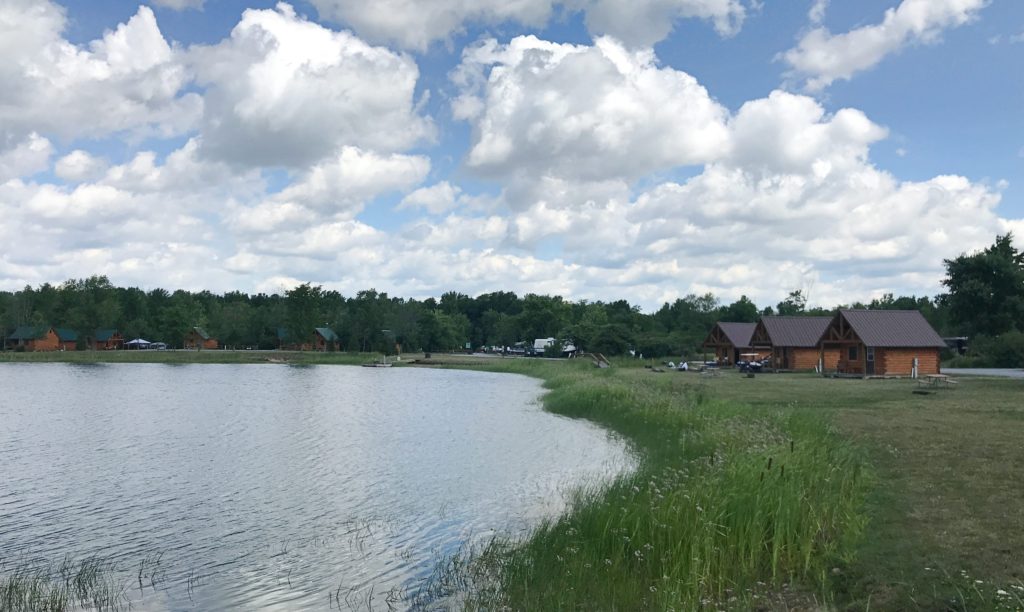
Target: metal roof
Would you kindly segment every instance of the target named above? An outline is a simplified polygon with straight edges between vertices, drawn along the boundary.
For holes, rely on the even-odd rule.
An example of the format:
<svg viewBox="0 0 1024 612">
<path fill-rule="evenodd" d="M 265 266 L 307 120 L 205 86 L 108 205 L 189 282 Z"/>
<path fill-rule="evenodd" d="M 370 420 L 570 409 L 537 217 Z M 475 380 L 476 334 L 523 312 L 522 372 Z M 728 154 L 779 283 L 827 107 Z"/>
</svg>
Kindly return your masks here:
<svg viewBox="0 0 1024 612">
<path fill-rule="evenodd" d="M 45 337 L 52 327 L 49 326 L 18 326 L 15 330 L 8 338 L 10 340 L 32 340 L 41 339 Z"/>
<path fill-rule="evenodd" d="M 843 317 L 865 346 L 898 348 L 905 347 L 928 347 L 945 348 L 946 344 L 918 310 L 840 310 L 839 315 Z"/>
<path fill-rule="evenodd" d="M 119 332 L 115 329 L 101 329 L 95 331 L 95 341 L 103 342 L 111 340 Z"/>
<path fill-rule="evenodd" d="M 65 328 L 54 328 L 54 330 L 58 336 L 59 340 L 63 342 L 76 342 L 78 338 L 78 333 L 73 330 Z"/>
<path fill-rule="evenodd" d="M 816 347 L 832 320 L 832 317 L 805 316 L 764 316 L 761 320 L 764 326 L 773 346 L 788 347 Z"/>
<path fill-rule="evenodd" d="M 718 322 L 718 326 L 726 337 L 734 347 L 741 348 L 751 347 L 752 339 L 757 323 Z"/>
<path fill-rule="evenodd" d="M 332 342 L 338 341 L 339 337 L 334 331 L 329 328 L 325 327 L 318 327 L 314 329 L 319 335 L 323 337 L 325 341 Z"/>
<path fill-rule="evenodd" d="M 203 340 L 209 340 L 210 336 L 203 328 L 199 327 L 192 327 L 193 331 Z"/>
</svg>

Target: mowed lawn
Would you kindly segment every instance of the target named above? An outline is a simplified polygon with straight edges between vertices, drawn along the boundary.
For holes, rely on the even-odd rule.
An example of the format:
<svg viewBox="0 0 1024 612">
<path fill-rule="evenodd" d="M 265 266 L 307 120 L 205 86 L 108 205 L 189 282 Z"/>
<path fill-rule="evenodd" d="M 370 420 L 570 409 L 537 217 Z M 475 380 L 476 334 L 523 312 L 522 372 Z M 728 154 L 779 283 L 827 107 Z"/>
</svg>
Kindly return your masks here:
<svg viewBox="0 0 1024 612">
<path fill-rule="evenodd" d="M 910 380 L 826 379 L 809 374 L 763 374 L 751 379 L 732 371 L 717 377 L 700 379 L 694 374 L 648 374 L 671 386 L 705 384 L 719 398 L 738 401 L 755 407 L 829 410 L 837 428 L 867 451 L 877 478 L 870 501 L 871 527 L 846 584 L 845 600 L 856 609 L 1024 609 L 1024 381 L 961 376 L 956 386 L 926 395 L 913 394 L 918 384 Z"/>
</svg>

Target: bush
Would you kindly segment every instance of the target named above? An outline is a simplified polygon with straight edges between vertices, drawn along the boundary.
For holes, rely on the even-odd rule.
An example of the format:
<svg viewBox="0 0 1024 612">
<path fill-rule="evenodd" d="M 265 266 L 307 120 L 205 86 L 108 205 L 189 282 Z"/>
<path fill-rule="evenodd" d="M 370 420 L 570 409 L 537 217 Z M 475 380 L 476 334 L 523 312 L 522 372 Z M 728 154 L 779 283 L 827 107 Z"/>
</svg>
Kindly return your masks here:
<svg viewBox="0 0 1024 612">
<path fill-rule="evenodd" d="M 1019 368 L 1024 367 L 1024 333 L 1017 331 L 1012 331 L 993 337 L 979 336 L 972 340 L 968 353 L 965 357 L 955 358 L 948 363 L 949 367 L 983 367 L 1006 368 Z"/>
</svg>

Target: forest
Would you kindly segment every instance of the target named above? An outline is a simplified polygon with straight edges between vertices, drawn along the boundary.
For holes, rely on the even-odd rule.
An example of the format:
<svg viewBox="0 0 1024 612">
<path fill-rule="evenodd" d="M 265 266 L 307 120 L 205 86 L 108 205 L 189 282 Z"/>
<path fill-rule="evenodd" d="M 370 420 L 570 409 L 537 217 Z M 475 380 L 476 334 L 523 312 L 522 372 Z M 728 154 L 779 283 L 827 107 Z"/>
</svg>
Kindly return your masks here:
<svg viewBox="0 0 1024 612">
<path fill-rule="evenodd" d="M 117 329 L 127 338 L 141 337 L 180 347 L 187 332 L 194 326 L 202 327 L 225 347 L 241 349 L 274 349 L 286 342 L 308 337 L 314 327 L 329 327 L 338 334 L 343 351 L 390 352 L 397 343 L 405 351 L 438 351 L 508 345 L 552 336 L 583 350 L 619 356 L 630 351 L 652 357 L 701 355 L 700 344 L 716 321 L 754 322 L 762 315 L 830 315 L 838 308 L 919 309 L 942 336 L 969 336 L 970 354 L 960 359 L 964 365 L 1024 366 L 1024 253 L 1015 248 L 1009 233 L 984 250 L 944 261 L 946 276 L 942 283 L 946 293 L 931 297 L 885 295 L 869 301 L 835 305 L 830 308 L 808 307 L 806 294 L 797 288 L 776 305 L 758 305 L 745 296 L 726 305 L 713 294 L 688 295 L 647 314 L 624 299 L 612 301 L 570 301 L 561 297 L 500 291 L 472 296 L 453 291 L 422 300 L 394 297 L 370 288 L 349 296 L 307 282 L 279 295 L 199 292 L 114 286 L 105 275 L 25 288 L 14 292 L 0 292 L 0 340 L 22 325 L 49 325 L 77 330 L 83 349 L 96 329 Z"/>
</svg>

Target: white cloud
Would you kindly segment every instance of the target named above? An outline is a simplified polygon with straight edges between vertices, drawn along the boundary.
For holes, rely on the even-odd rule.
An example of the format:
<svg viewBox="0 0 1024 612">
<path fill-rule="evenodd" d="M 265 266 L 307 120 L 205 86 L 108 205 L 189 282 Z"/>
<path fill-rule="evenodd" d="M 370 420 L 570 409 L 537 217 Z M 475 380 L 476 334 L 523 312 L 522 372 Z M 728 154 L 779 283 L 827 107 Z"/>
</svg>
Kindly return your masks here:
<svg viewBox="0 0 1024 612">
<path fill-rule="evenodd" d="M 399 209 L 420 208 L 434 215 L 440 215 L 457 207 L 461 189 L 446 181 L 442 181 L 432 186 L 420 188 L 405 196 L 399 205 Z"/>
<path fill-rule="evenodd" d="M 202 9 L 204 5 L 204 0 L 151 0 L 154 5 L 179 11 L 190 9 Z"/>
<path fill-rule="evenodd" d="M 889 55 L 912 43 L 931 43 L 936 41 L 944 30 L 960 26 L 971 21 L 990 0 L 903 0 L 898 7 L 888 9 L 881 23 L 862 27 L 840 34 L 833 34 L 823 27 L 816 27 L 805 34 L 796 47 L 780 55 L 792 68 L 791 76 L 806 78 L 806 87 L 812 91 L 822 90 L 836 80 L 849 80 L 856 73 L 872 68 Z"/>
<path fill-rule="evenodd" d="M 142 5 L 130 20 L 84 47 L 71 44 L 62 37 L 65 21 L 64 9 L 46 0 L 10 0 L 0 5 L 0 55 L 4 58 L 0 74 L 0 150 L 34 132 L 46 136 L 54 135 L 62 138 L 99 137 L 122 131 L 171 135 L 184 132 L 193 125 L 201 110 L 202 102 L 199 95 L 181 92 L 188 78 L 177 51 L 163 38 L 151 9 Z"/>
<path fill-rule="evenodd" d="M 380 0 L 369 3 L 353 0 L 311 0 L 321 17 L 351 26 L 363 36 L 373 41 L 397 44 L 404 48 L 424 51 L 432 42 L 448 40 L 455 34 L 462 33 L 468 24 L 493 25 L 512 22 L 536 28 L 543 27 L 558 12 L 583 11 L 588 28 L 596 35 L 611 35 L 632 45 L 650 45 L 666 37 L 677 19 L 696 18 L 711 21 L 718 32 L 724 35 L 735 34 L 744 20 L 745 10 L 739 0 L 515 0 L 435 0 L 428 2 L 413 0 Z"/>
<path fill-rule="evenodd" d="M 189 54 L 200 84 L 206 86 L 206 108 L 202 127 L 204 152 L 211 157 L 245 165 L 302 167 L 330 155 L 345 145 L 383 151 L 399 151 L 434 136 L 432 121 L 418 114 L 413 98 L 419 70 L 413 60 L 380 47 L 372 47 L 347 32 L 336 32 L 299 17 L 291 6 L 281 2 L 275 10 L 246 10 L 228 39 L 211 47 L 193 47 Z"/>
<path fill-rule="evenodd" d="M 808 18 L 811 23 L 818 26 L 823 21 L 830 0 L 814 0 L 808 14 Z"/>
<path fill-rule="evenodd" d="M 31 133 L 26 139 L 7 150 L 0 146 L 0 184 L 14 178 L 27 176 L 46 169 L 53 151 L 52 145 L 48 139 L 42 137 L 35 133 Z"/>
<path fill-rule="evenodd" d="M 452 77 L 461 94 L 453 106 L 457 117 L 472 121 L 474 136 L 466 164 L 484 175 L 506 177 L 519 173 L 591 180 L 606 180 L 618 177 L 635 178 L 662 169 L 707 162 L 724 154 L 728 147 L 727 113 L 691 75 L 668 68 L 659 68 L 651 51 L 629 51 L 610 38 L 600 38 L 593 47 L 551 43 L 530 36 L 514 38 L 507 46 L 488 40 L 464 51 L 463 61 Z"/>
<path fill-rule="evenodd" d="M 66 181 L 78 182 L 98 178 L 106 171 L 107 165 L 105 161 L 92 155 L 86 151 L 80 149 L 76 149 L 58 160 L 55 166 L 55 175 Z"/>
</svg>

